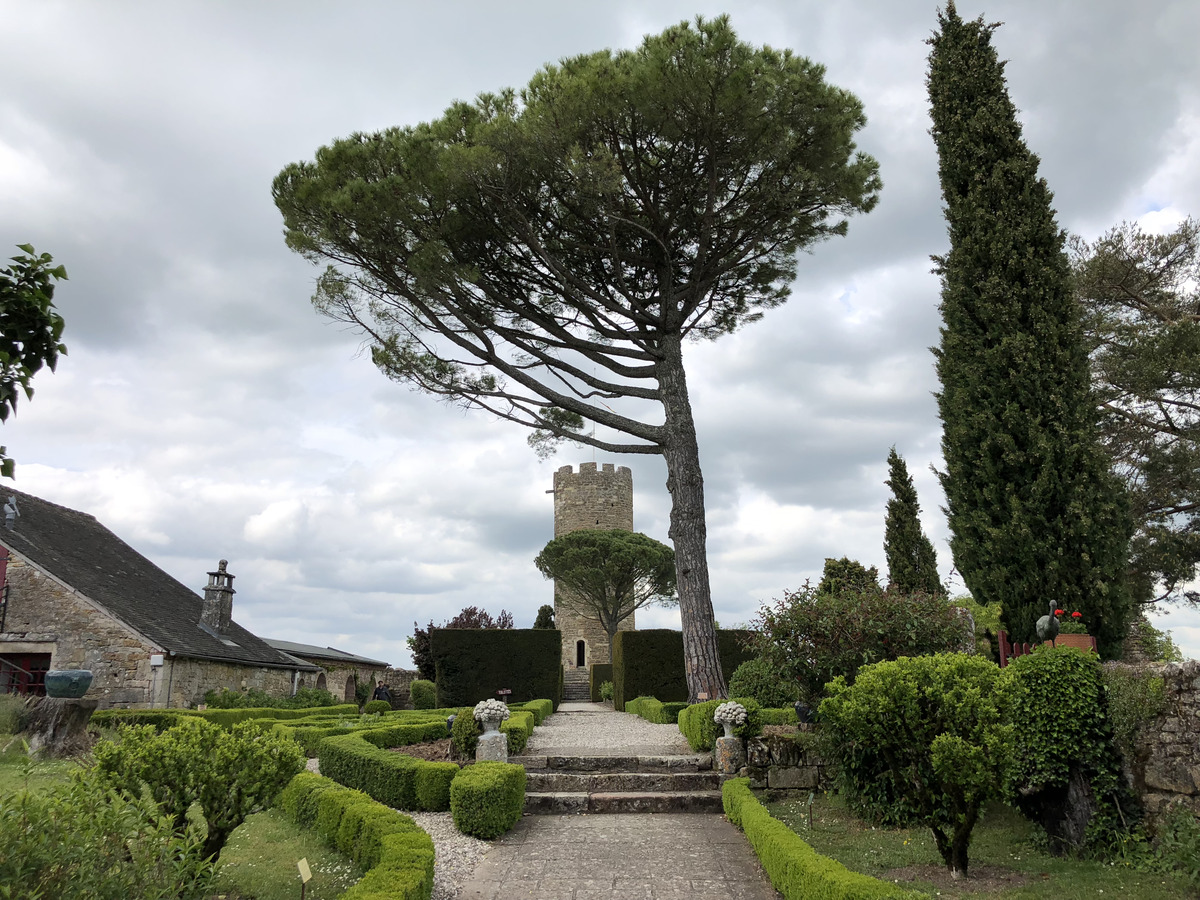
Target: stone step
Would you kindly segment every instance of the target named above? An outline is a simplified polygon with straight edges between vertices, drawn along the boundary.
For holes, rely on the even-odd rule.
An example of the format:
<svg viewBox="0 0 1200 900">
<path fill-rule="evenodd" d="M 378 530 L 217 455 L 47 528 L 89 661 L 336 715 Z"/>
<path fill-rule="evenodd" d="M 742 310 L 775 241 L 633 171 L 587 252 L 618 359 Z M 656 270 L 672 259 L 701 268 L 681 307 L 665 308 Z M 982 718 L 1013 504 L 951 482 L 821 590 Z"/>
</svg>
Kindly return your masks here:
<svg viewBox="0 0 1200 900">
<path fill-rule="evenodd" d="M 715 772 L 618 772 L 598 774 L 594 773 L 549 772 L 528 772 L 526 790 L 535 793 L 570 793 L 661 792 L 719 791 L 721 786 L 721 775 Z"/>
<path fill-rule="evenodd" d="M 607 813 L 717 813 L 723 812 L 721 791 L 717 790 L 696 791 L 645 792 L 639 791 L 617 792 L 526 792 L 524 810 L 526 814 Z"/>
<path fill-rule="evenodd" d="M 663 755 L 607 756 L 534 754 L 511 757 L 510 761 L 522 764 L 528 773 L 540 772 L 578 773 L 583 774 L 666 772 L 691 773 L 712 771 L 713 767 L 711 753 Z"/>
</svg>

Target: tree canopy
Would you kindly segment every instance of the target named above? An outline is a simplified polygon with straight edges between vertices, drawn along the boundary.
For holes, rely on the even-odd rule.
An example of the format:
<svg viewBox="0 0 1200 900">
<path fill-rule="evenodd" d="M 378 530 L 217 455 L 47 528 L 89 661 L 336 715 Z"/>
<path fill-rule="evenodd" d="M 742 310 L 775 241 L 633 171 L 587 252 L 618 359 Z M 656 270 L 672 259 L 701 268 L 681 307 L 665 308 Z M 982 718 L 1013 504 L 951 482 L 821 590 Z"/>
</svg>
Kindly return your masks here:
<svg viewBox="0 0 1200 900">
<path fill-rule="evenodd" d="M 885 552 L 888 568 L 888 583 L 903 593 L 921 592 L 932 595 L 945 595 L 946 591 L 938 576 L 936 554 L 933 545 L 922 529 L 919 517 L 920 507 L 915 487 L 904 460 L 892 446 L 888 456 L 889 476 L 886 482 L 893 492 L 893 497 L 888 501 L 885 522 Z"/>
<path fill-rule="evenodd" d="M 15 413 L 20 392 L 32 399 L 31 377 L 44 366 L 54 371 L 60 354 L 65 355 L 67 350 L 60 340 L 65 322 L 53 306 L 54 282 L 68 278 L 63 265 L 52 266 L 52 257 L 46 253 L 38 255 L 30 244 L 18 245 L 23 254 L 12 258 L 12 265 L 0 270 L 0 422 L 6 421 L 10 413 Z M 13 477 L 14 463 L 0 446 L 0 476 Z"/>
<path fill-rule="evenodd" d="M 1200 223 L 1188 218 L 1167 235 L 1148 235 L 1130 222 L 1117 226 L 1092 244 L 1075 237 L 1071 245 L 1077 299 L 1080 303 L 1100 415 L 1102 442 L 1128 491 L 1134 532 L 1130 548 L 1130 581 L 1135 601 L 1184 600 L 1200 604 L 1200 593 L 1186 587 L 1200 572 L 1200 288 Z"/>
<path fill-rule="evenodd" d="M 436 627 L 451 629 L 511 629 L 515 626 L 512 614 L 502 609 L 498 617 L 493 618 L 489 612 L 474 606 L 463 609 L 460 613 L 440 626 L 435 626 L 431 619 L 426 628 L 420 628 L 418 623 L 414 622 L 414 634 L 405 640 L 421 678 L 431 681 L 435 679 L 435 670 L 430 641 L 430 632 Z"/>
<path fill-rule="evenodd" d="M 1016 641 L 1033 640 L 1035 623 L 1050 600 L 1083 614 L 1105 655 L 1115 654 L 1125 633 L 1128 611 L 1125 564 L 1129 534 L 1121 489 L 1100 446 L 1086 354 L 1063 236 L 1055 221 L 1051 192 L 1037 173 L 1038 160 L 1025 144 L 990 35 L 995 26 L 961 19 L 950 2 L 931 43 L 928 91 L 950 242 L 949 254 L 936 260 L 941 278 L 942 337 L 935 353 L 941 391 L 937 394 L 946 471 L 941 474 L 955 565 L 973 596 L 984 604 L 1000 602 L 1002 622 Z"/>
<path fill-rule="evenodd" d="M 545 452 L 565 438 L 613 452 L 660 454 L 666 461 L 690 697 L 726 695 L 716 645 L 708 574 L 702 472 L 683 362 L 684 339 L 721 337 L 787 300 L 799 250 L 846 230 L 846 216 L 873 208 L 880 185 L 875 160 L 856 151 L 853 137 L 866 120 L 854 95 L 824 82 L 822 66 L 786 51 L 740 43 L 726 17 L 676 25 L 629 51 L 599 51 L 543 67 L 522 90 L 506 89 L 454 104 L 436 121 L 344 138 L 318 150 L 314 161 L 289 164 L 272 185 L 289 246 L 316 263 L 328 263 L 313 299 L 318 310 L 363 331 L 374 362 L 390 379 L 531 428 L 530 442 Z"/>
<path fill-rule="evenodd" d="M 598 530 L 589 529 L 571 532 L 549 542 L 535 559 L 535 564 L 544 577 L 555 579 L 558 602 L 576 613 L 599 622 L 608 636 L 611 660 L 612 642 L 620 624 L 641 608 L 651 605 L 675 603 L 675 553 L 671 548 L 643 534 L 618 529 Z"/>
</svg>

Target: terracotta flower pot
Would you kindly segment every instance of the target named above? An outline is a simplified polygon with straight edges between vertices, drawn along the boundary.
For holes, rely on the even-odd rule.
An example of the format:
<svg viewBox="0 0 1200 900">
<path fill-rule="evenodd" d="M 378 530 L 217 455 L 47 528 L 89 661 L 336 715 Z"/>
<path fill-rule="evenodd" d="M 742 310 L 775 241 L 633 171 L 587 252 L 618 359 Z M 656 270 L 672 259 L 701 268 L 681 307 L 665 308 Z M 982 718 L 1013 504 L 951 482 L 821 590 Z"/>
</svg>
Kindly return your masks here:
<svg viewBox="0 0 1200 900">
<path fill-rule="evenodd" d="M 1084 651 L 1093 650 L 1093 637 L 1088 634 L 1059 634 L 1054 642 L 1054 646 L 1061 647 L 1068 647 Z"/>
</svg>

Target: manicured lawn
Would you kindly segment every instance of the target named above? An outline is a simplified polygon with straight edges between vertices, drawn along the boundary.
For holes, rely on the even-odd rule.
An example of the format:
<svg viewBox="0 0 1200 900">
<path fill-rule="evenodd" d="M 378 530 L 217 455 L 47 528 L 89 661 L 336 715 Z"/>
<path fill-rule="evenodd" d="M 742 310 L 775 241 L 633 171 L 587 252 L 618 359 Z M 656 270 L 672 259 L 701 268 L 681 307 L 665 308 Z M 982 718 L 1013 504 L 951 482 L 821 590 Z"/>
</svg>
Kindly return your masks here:
<svg viewBox="0 0 1200 900">
<path fill-rule="evenodd" d="M 300 882 L 297 864 L 299 859 L 306 858 L 313 874 L 305 894 L 306 900 L 330 900 L 337 897 L 362 877 L 363 872 L 342 854 L 330 849 L 314 832 L 298 827 L 277 809 L 252 815 L 233 833 L 221 854 L 217 880 L 218 896 L 231 900 L 296 900 L 300 894 Z"/>
<path fill-rule="evenodd" d="M 27 788 L 33 791 L 43 790 L 52 785 L 66 781 L 71 771 L 79 767 L 79 763 L 68 760 L 57 760 L 37 761 L 29 765 L 22 746 L 21 747 L 8 749 L 0 754 L 0 797 L 6 796 Z M 1 741 L 9 736 L 0 736 Z"/>
<path fill-rule="evenodd" d="M 1071 900 L 1117 898 L 1124 900 L 1183 900 L 1191 896 L 1181 881 L 1167 876 L 1143 872 L 1117 864 L 1058 859 L 1034 848 L 1035 828 L 1014 811 L 1002 805 L 993 806 L 975 828 L 969 856 L 968 880 L 954 884 L 946 877 L 932 835 L 928 829 L 876 829 L 851 815 L 839 797 L 818 794 L 813 809 L 813 828 L 807 826 L 806 795 L 765 803 L 771 814 L 787 824 L 819 853 L 832 857 L 854 871 L 891 881 L 898 880 L 907 886 L 947 900 Z"/>
</svg>

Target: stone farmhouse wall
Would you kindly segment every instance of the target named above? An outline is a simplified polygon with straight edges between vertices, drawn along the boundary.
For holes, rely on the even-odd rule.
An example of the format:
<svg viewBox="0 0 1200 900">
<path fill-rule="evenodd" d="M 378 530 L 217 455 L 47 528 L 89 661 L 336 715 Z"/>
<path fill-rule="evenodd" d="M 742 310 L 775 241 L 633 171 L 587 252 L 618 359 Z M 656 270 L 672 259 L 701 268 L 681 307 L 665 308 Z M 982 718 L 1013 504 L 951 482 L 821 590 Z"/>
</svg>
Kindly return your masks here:
<svg viewBox="0 0 1200 900">
<path fill-rule="evenodd" d="M 1126 762 L 1126 777 L 1140 797 L 1150 818 L 1157 818 L 1170 806 L 1181 804 L 1200 817 L 1200 661 L 1190 660 L 1182 663 L 1143 665 L 1135 667 L 1138 671 L 1163 678 L 1165 690 L 1165 708 L 1162 714 L 1141 729 L 1136 740 L 1135 758 Z"/>
<path fill-rule="evenodd" d="M 554 538 L 560 537 L 576 530 L 633 530 L 633 486 L 631 468 L 605 463 L 599 470 L 595 462 L 581 464 L 576 474 L 571 466 L 563 466 L 554 473 Z M 563 665 L 570 669 L 578 664 L 577 641 L 584 641 L 584 667 L 611 662 L 608 635 L 597 619 L 583 615 L 571 608 L 564 590 L 555 585 L 555 622 L 562 635 Z M 635 630 L 635 615 L 631 615 L 617 626 L 620 631 Z"/>
<path fill-rule="evenodd" d="M 4 633 L 0 634 L 0 653 L 50 653 L 52 669 L 91 669 L 94 679 L 86 697 L 99 701 L 99 708 L 193 706 L 202 702 L 205 690 L 227 688 L 231 690 L 258 689 L 274 695 L 291 695 L 293 684 L 292 670 L 231 664 L 169 656 L 164 650 L 86 598 L 35 568 L 15 553 L 10 553 L 7 571 L 9 598 Z M 151 654 L 164 654 L 164 665 L 151 667 Z"/>
</svg>

